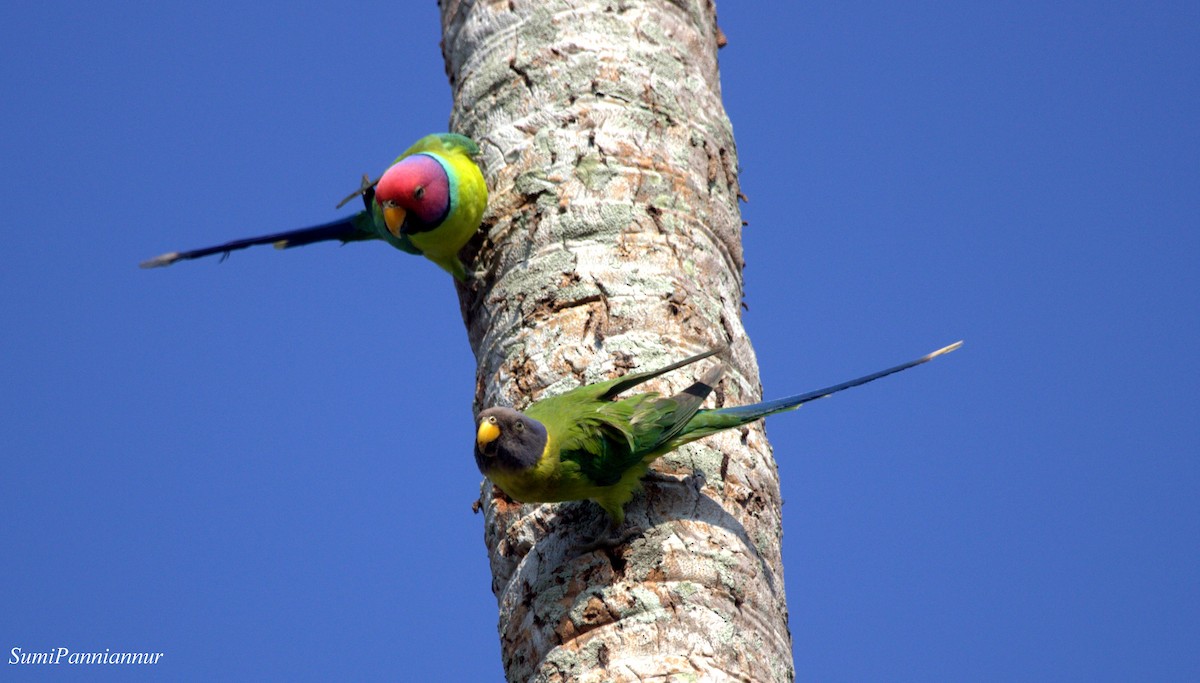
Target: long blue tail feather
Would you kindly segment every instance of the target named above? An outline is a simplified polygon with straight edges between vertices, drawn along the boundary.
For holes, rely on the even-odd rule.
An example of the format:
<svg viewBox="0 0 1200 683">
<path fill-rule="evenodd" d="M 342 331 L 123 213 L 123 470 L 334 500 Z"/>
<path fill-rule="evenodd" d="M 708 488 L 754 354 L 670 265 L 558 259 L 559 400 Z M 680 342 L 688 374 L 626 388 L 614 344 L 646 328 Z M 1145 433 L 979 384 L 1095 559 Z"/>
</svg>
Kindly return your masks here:
<svg viewBox="0 0 1200 683">
<path fill-rule="evenodd" d="M 223 258 L 233 251 L 264 244 L 273 244 L 278 248 L 289 248 L 323 241 L 336 240 L 346 242 L 377 238 L 375 234 L 364 229 L 364 221 L 369 224 L 370 218 L 364 212 L 344 219 L 307 228 L 236 240 L 213 246 L 182 252 L 172 252 L 144 261 L 139 265 L 143 268 L 162 267 L 180 260 L 194 259 L 216 254 L 223 254 Z"/>
<path fill-rule="evenodd" d="M 838 384 L 805 393 L 750 405 L 699 411 L 677 437 L 676 445 L 694 440 L 722 430 L 746 424 L 770 415 L 795 409 L 804 404 L 850 388 L 856 387 L 919 365 L 957 349 L 963 344 L 959 341 L 912 361 L 884 370 Z"/>
</svg>

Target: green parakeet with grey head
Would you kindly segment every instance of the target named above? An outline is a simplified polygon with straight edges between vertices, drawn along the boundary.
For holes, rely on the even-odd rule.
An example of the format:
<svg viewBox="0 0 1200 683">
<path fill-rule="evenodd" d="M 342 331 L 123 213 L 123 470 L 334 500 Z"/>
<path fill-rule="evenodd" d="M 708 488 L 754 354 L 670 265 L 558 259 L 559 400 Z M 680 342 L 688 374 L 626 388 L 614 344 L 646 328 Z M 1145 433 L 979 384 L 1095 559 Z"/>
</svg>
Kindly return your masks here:
<svg viewBox="0 0 1200 683">
<path fill-rule="evenodd" d="M 474 455 L 479 470 L 508 496 L 520 502 L 555 502 L 590 499 L 602 506 L 615 527 L 624 521 L 624 507 L 640 486 L 653 460 L 691 441 L 796 408 L 805 403 L 911 368 L 957 349 L 961 341 L 906 363 L 816 391 L 751 405 L 718 409 L 699 409 L 706 397 L 714 390 L 725 369 L 720 362 L 693 384 L 671 397 L 645 392 L 618 399 L 620 394 L 655 377 L 721 353 L 721 349 L 707 351 L 659 369 L 629 374 L 607 381 L 591 384 L 533 403 L 522 413 L 507 407 L 493 407 L 479 412 Z"/>
</svg>

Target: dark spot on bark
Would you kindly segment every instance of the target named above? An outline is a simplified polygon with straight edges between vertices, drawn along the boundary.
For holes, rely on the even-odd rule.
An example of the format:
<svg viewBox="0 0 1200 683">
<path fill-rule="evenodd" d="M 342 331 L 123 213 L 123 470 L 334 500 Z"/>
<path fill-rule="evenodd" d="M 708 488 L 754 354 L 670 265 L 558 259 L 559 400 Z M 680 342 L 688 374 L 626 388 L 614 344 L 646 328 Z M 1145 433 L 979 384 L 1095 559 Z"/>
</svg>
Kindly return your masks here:
<svg viewBox="0 0 1200 683">
<path fill-rule="evenodd" d="M 744 506 L 750 514 L 757 515 L 766 508 L 766 502 L 758 491 L 754 491 L 744 502 Z"/>
<path fill-rule="evenodd" d="M 666 299 L 668 310 L 671 316 L 677 319 L 684 324 L 688 323 L 694 316 L 694 310 L 687 299 L 686 295 L 681 291 L 677 290 L 669 294 Z"/>
<path fill-rule="evenodd" d="M 512 363 L 511 375 L 520 394 L 524 396 L 531 396 L 534 390 L 542 388 L 537 384 L 537 366 L 529 356 L 523 353 Z"/>
<path fill-rule="evenodd" d="M 592 630 L 615 622 L 617 618 L 607 604 L 598 596 L 593 594 L 589 596 L 579 612 L 578 623 L 569 615 L 570 605 L 563 605 L 567 608 L 568 614 L 562 618 L 558 626 L 555 630 L 555 634 L 560 642 L 567 642 L 575 639 Z M 585 596 L 577 596 L 581 598 Z"/>
<path fill-rule="evenodd" d="M 483 402 L 486 391 L 486 383 L 483 377 L 477 373 L 474 400 L 475 413 L 484 408 Z"/>
<path fill-rule="evenodd" d="M 720 316 L 720 321 L 725 334 L 725 339 L 734 339 L 738 336 L 733 329 L 729 321 L 723 311 Z"/>
<path fill-rule="evenodd" d="M 602 307 L 590 307 L 588 317 L 583 327 L 581 338 L 585 338 L 590 333 L 595 335 L 597 349 L 602 344 L 605 338 L 605 329 L 608 325 L 611 314 L 611 308 L 607 290 L 599 280 L 592 280 L 598 291 Z"/>
<path fill-rule="evenodd" d="M 604 546 L 599 549 L 608 560 L 616 579 L 623 578 L 624 573 L 627 563 L 624 557 L 619 551 L 622 546 Z"/>
<path fill-rule="evenodd" d="M 516 55 L 509 60 L 508 65 L 511 71 L 520 76 L 526 88 L 531 91 L 533 86 L 533 80 L 527 70 L 523 66 L 519 67 L 517 64 Z"/>
<path fill-rule="evenodd" d="M 614 368 L 621 370 L 629 370 L 634 368 L 637 366 L 632 355 L 622 351 L 617 351 L 613 357 L 613 362 Z"/>
<path fill-rule="evenodd" d="M 576 299 L 564 300 L 549 298 L 540 301 L 536 307 L 523 317 L 526 322 L 534 321 L 550 317 L 566 309 L 597 303 L 601 301 L 601 296 L 597 293 Z"/>
</svg>

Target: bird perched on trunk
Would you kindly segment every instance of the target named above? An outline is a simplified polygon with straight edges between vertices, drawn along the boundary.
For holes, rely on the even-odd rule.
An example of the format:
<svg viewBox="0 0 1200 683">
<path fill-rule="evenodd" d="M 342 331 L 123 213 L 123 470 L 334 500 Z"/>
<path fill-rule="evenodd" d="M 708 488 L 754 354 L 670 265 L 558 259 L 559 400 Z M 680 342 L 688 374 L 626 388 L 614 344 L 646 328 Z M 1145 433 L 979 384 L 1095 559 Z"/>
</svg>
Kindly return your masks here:
<svg viewBox="0 0 1200 683">
<path fill-rule="evenodd" d="M 362 194 L 366 209 L 348 218 L 308 228 L 237 240 L 215 246 L 188 251 L 168 253 L 141 263 L 144 268 L 170 265 L 176 261 L 220 254 L 261 244 L 273 244 L 278 248 L 288 248 L 335 239 L 344 242 L 380 239 L 405 252 L 424 256 L 460 280 L 466 280 L 467 272 L 457 254 L 478 228 L 487 203 L 487 188 L 481 172 L 473 159 L 480 153 L 476 143 L 460 134 L 442 133 L 423 137 L 401 155 L 374 184 L 364 180 L 363 188 L 346 199 L 339 206 L 355 196 Z"/>
<path fill-rule="evenodd" d="M 591 384 L 533 403 L 522 413 L 507 407 L 492 407 L 479 413 L 474 454 L 479 470 L 510 497 L 521 502 L 554 502 L 591 499 L 606 511 L 614 528 L 624 521 L 624 505 L 631 499 L 654 460 L 686 443 L 778 413 L 794 409 L 805 403 L 911 368 L 957 349 L 963 342 L 957 342 L 913 361 L 823 389 L 771 401 L 744 406 L 701 410 L 700 405 L 714 389 L 725 369 L 720 363 L 683 391 L 668 398 L 646 392 L 618 400 L 618 395 L 648 380 L 720 353 L 721 349 L 711 350 L 656 370 L 629 374 L 612 380 Z"/>
</svg>

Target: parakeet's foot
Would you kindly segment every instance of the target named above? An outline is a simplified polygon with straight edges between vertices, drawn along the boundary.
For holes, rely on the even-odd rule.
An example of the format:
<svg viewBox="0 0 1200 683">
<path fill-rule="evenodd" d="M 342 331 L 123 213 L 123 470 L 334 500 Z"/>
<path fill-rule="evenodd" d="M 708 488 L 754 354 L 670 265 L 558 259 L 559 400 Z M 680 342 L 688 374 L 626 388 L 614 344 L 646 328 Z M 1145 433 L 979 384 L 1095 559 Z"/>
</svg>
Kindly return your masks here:
<svg viewBox="0 0 1200 683">
<path fill-rule="evenodd" d="M 608 551 L 627 544 L 644 533 L 643 529 L 635 526 L 622 532 L 619 527 L 614 527 L 610 525 L 604 533 L 593 541 L 580 547 L 579 555 L 583 555 L 600 550 Z"/>
<path fill-rule="evenodd" d="M 636 525 L 631 526 L 627 524 L 628 518 L 619 523 L 613 523 L 613 518 L 609 517 L 609 523 L 605 531 L 593 541 L 580 547 L 580 554 L 585 554 L 599 550 L 610 551 L 615 548 L 625 545 L 644 534 L 646 530 Z M 650 469 L 643 477 L 643 481 L 653 481 L 663 485 L 677 485 L 689 483 L 692 477 L 669 474 Z"/>
</svg>

